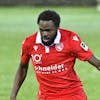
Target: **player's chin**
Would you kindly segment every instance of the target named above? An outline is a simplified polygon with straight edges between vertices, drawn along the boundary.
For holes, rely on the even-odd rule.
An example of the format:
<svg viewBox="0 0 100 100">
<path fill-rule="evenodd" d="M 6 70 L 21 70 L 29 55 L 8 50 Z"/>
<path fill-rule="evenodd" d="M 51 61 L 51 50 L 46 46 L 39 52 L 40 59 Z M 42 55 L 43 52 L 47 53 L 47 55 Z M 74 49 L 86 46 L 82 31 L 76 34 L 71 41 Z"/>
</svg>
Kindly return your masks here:
<svg viewBox="0 0 100 100">
<path fill-rule="evenodd" d="M 50 46 L 51 45 L 50 41 L 43 41 L 43 44 L 47 46 Z"/>
</svg>

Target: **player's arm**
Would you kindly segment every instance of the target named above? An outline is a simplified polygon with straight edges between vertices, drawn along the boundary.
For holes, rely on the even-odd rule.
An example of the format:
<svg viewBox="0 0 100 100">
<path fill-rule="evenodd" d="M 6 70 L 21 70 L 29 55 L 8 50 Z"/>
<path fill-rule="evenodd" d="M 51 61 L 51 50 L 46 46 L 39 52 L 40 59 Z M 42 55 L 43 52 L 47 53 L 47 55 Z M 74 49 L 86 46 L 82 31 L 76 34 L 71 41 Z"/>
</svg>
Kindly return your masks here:
<svg viewBox="0 0 100 100">
<path fill-rule="evenodd" d="M 14 83 L 11 94 L 10 100 L 16 100 L 16 97 L 19 90 L 22 84 L 26 77 L 28 68 L 28 64 L 24 64 L 21 62 L 20 61 L 19 67 L 16 74 Z"/>
<path fill-rule="evenodd" d="M 100 71 L 100 60 L 93 55 L 92 55 L 90 59 L 89 58 L 88 62 L 93 65 Z"/>
</svg>

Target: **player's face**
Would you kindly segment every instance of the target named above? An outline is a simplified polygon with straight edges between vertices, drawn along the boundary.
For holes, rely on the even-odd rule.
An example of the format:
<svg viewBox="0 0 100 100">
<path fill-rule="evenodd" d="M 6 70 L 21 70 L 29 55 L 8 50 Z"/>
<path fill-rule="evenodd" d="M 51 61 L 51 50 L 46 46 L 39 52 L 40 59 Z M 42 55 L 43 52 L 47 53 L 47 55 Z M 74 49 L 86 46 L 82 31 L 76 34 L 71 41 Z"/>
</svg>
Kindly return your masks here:
<svg viewBox="0 0 100 100">
<path fill-rule="evenodd" d="M 46 21 L 40 20 L 38 26 L 39 24 L 39 29 L 41 34 L 41 38 L 44 45 L 48 46 L 52 44 L 53 43 L 55 38 L 57 34 L 58 27 L 55 26 L 52 20 L 48 21 Z"/>
</svg>

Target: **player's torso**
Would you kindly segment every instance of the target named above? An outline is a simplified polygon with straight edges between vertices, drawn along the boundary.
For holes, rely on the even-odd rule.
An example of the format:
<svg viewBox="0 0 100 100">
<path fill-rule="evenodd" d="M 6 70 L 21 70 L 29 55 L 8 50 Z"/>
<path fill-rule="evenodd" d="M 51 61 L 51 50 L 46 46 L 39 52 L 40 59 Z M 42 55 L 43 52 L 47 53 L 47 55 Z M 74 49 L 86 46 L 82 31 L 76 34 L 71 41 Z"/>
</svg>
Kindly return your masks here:
<svg viewBox="0 0 100 100">
<path fill-rule="evenodd" d="M 48 47 L 49 46 L 45 46 L 42 44 L 38 44 L 34 43 L 31 45 L 31 49 L 30 52 L 33 65 L 37 74 L 39 73 L 40 74 L 49 74 L 60 73 L 68 70 L 70 66 L 67 66 L 71 63 L 72 65 L 74 61 L 75 60 L 73 56 L 71 56 L 70 47 L 69 38 L 66 36 L 68 35 L 62 34 L 62 39 L 61 37 L 60 43 L 56 44 L 53 45 Z"/>
<path fill-rule="evenodd" d="M 61 30 L 61 38 L 60 42 L 49 47 L 45 46 L 41 44 L 36 44 L 35 41 L 35 37 L 34 39 L 30 46 L 31 46 L 30 52 L 31 58 L 33 65 L 33 67 L 35 71 L 37 79 L 40 85 L 40 90 L 45 93 L 53 93 L 53 94 L 64 89 L 64 93 L 66 93 L 71 90 L 72 91 L 74 91 L 74 87 L 80 86 L 80 81 L 76 74 L 75 73 L 74 68 L 75 58 L 72 54 L 71 50 L 70 49 L 70 33 L 62 32 Z M 71 88 L 68 87 L 72 86 L 71 87 Z M 67 89 L 68 91 L 65 90 Z M 74 83 L 75 82 L 77 83 Z M 62 93 L 63 95 L 63 92 Z"/>
</svg>

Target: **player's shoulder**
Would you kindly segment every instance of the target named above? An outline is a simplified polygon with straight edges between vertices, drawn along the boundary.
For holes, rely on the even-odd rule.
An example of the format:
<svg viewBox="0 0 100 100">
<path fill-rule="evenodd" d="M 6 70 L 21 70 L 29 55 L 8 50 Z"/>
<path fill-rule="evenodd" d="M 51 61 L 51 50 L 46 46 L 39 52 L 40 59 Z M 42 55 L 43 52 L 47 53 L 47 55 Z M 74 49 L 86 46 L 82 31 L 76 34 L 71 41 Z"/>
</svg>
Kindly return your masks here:
<svg viewBox="0 0 100 100">
<path fill-rule="evenodd" d="M 30 42 L 35 40 L 36 38 L 36 36 L 37 32 L 35 33 L 31 34 L 33 35 L 28 36 L 24 39 L 26 42 Z"/>
<path fill-rule="evenodd" d="M 31 34 L 33 35 L 28 36 L 24 39 L 23 44 L 30 45 L 32 43 L 34 43 L 36 38 L 37 32 L 35 33 Z"/>
<path fill-rule="evenodd" d="M 73 31 L 60 28 L 61 29 L 59 29 L 62 36 L 68 38 L 73 38 L 74 36 L 78 37 L 78 34 L 77 33 Z"/>
</svg>

